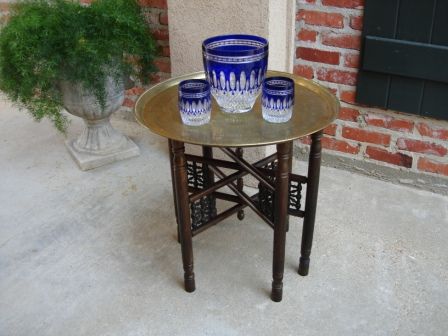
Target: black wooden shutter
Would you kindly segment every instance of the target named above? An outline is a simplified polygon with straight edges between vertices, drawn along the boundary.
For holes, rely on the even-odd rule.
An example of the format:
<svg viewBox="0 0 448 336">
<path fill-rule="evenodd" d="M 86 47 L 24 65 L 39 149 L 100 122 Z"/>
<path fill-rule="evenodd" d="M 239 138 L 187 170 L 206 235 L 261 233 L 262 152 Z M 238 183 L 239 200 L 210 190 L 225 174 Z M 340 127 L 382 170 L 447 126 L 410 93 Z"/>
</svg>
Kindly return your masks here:
<svg viewBox="0 0 448 336">
<path fill-rule="evenodd" d="M 365 6 L 363 36 L 360 70 L 358 79 L 356 101 L 360 103 L 431 117 L 448 120 L 448 0 L 365 0 Z"/>
</svg>

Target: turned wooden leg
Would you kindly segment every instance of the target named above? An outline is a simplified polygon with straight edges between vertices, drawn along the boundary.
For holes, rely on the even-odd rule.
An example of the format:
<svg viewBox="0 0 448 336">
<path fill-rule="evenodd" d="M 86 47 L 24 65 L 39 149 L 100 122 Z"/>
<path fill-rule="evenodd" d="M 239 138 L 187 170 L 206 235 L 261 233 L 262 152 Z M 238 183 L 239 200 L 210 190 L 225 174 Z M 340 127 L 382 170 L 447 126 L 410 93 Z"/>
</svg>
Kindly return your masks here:
<svg viewBox="0 0 448 336">
<path fill-rule="evenodd" d="M 208 164 L 203 164 L 204 184 L 204 188 L 207 188 L 215 182 L 215 176 L 214 172 L 210 168 Z M 208 209 L 202 209 L 209 212 L 209 219 L 216 217 L 217 214 L 216 201 L 215 197 L 212 195 L 207 196 L 207 203 Z M 209 159 L 213 159 L 213 148 L 208 146 L 202 146 L 203 157 Z"/>
<path fill-rule="evenodd" d="M 214 174 L 212 170 L 208 168 L 208 166 L 207 164 L 203 164 L 204 171 L 204 175 L 205 183 L 207 186 L 213 184 L 214 182 Z M 202 146 L 203 157 L 205 158 L 212 159 L 213 157 L 213 151 L 212 147 L 206 146 Z"/>
<path fill-rule="evenodd" d="M 237 188 L 239 191 L 243 191 L 244 187 L 244 182 L 243 178 L 239 178 L 238 180 L 237 178 Z M 236 154 L 239 158 L 243 158 L 244 151 L 243 148 L 237 148 L 236 150 Z M 243 220 L 245 216 L 244 210 L 239 210 L 237 214 L 237 216 L 239 220 Z"/>
<path fill-rule="evenodd" d="M 289 212 L 290 202 L 290 197 L 289 199 L 291 188 L 291 182 L 289 179 L 288 190 L 288 195 L 287 208 Z M 293 162 L 293 145 L 292 143 L 291 154 L 291 163 L 289 167 L 289 174 L 293 173 L 292 172 Z M 290 224 L 290 217 L 288 214 L 286 221 L 286 232 L 289 232 Z"/>
<path fill-rule="evenodd" d="M 193 256 L 192 239 L 191 224 L 189 204 L 188 185 L 184 143 L 173 140 L 171 143 L 173 155 L 174 192 L 176 199 L 179 228 L 184 274 L 184 278 L 185 290 L 192 293 L 195 289 L 195 281 L 193 267 Z"/>
<path fill-rule="evenodd" d="M 308 275 L 314 228 L 318 194 L 321 160 L 321 143 L 322 131 L 318 131 L 311 136 L 311 147 L 309 157 L 308 175 L 306 197 L 305 212 L 303 226 L 301 248 L 301 254 L 298 272 L 300 275 L 304 276 Z"/>
<path fill-rule="evenodd" d="M 282 301 L 283 283 L 283 279 L 285 256 L 286 228 L 288 215 L 289 185 L 289 174 L 292 163 L 292 142 L 277 144 L 277 154 L 278 164 L 276 172 L 274 204 L 274 237 L 273 260 L 273 277 L 271 299 L 276 302 Z"/>
<path fill-rule="evenodd" d="M 173 153 L 172 140 L 168 139 L 169 156 L 171 176 L 172 185 L 173 193 L 173 197 L 175 213 L 176 220 L 177 226 L 177 237 L 179 244 L 180 242 L 180 230 L 179 221 L 177 200 L 175 187 L 174 170 Z"/>
</svg>

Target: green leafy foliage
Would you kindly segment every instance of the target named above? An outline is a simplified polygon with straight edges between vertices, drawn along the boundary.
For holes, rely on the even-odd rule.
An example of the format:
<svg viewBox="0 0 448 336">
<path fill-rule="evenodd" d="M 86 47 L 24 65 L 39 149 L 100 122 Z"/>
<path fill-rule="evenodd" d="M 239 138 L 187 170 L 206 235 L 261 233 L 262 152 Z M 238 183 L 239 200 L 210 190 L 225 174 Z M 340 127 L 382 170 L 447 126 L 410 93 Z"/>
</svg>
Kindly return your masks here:
<svg viewBox="0 0 448 336">
<path fill-rule="evenodd" d="M 93 93 L 101 106 L 105 107 L 105 77 L 112 76 L 117 82 L 130 75 L 139 77 L 142 82 L 146 83 L 153 68 L 153 60 L 155 53 L 155 43 L 151 36 L 137 0 L 96 0 L 89 6 L 80 5 L 77 1 L 61 0 L 24 0 L 14 7 L 10 20 L 0 33 L 0 89 L 6 93 L 9 98 L 31 112 L 34 117 L 38 121 L 45 117 L 50 118 L 58 130 L 65 131 L 68 122 L 61 113 L 62 105 L 62 97 L 58 86 L 61 80 L 82 84 L 86 90 Z"/>
</svg>

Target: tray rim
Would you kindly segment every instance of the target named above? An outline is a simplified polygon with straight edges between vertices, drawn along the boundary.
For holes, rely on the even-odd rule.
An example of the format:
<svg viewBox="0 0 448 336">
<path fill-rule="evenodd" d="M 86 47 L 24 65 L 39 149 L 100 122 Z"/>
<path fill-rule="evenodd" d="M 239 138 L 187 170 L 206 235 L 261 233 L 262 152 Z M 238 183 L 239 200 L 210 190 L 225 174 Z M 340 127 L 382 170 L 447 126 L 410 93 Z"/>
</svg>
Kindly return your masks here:
<svg viewBox="0 0 448 336">
<path fill-rule="evenodd" d="M 205 71 L 200 71 L 170 78 L 157 84 L 143 92 L 136 101 L 133 110 L 134 115 L 138 123 L 145 128 L 158 135 L 171 140 L 197 145 L 217 147 L 248 147 L 272 145 L 280 143 L 292 141 L 314 133 L 323 129 L 332 123 L 338 116 L 340 108 L 340 103 L 336 96 L 327 88 L 313 81 L 297 75 L 280 71 L 268 70 L 267 76 L 285 76 L 293 79 L 296 85 L 300 85 L 316 93 L 328 102 L 332 112 L 328 122 L 324 123 L 317 128 L 313 128 L 307 131 L 302 134 L 271 141 L 263 141 L 258 143 L 236 144 L 232 143 L 226 144 L 219 144 L 190 140 L 184 138 L 166 134 L 166 132 L 159 128 L 152 128 L 146 124 L 142 115 L 145 109 L 145 103 L 158 94 L 176 85 L 183 80 L 188 79 L 205 79 Z"/>
</svg>

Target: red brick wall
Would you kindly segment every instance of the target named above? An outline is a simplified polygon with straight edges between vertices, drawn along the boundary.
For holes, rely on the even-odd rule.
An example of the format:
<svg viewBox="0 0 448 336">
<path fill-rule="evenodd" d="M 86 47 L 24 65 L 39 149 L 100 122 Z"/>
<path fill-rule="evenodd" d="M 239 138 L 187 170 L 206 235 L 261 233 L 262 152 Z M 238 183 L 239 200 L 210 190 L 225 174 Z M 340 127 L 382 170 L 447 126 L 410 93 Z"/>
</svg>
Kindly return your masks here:
<svg viewBox="0 0 448 336">
<path fill-rule="evenodd" d="M 151 78 L 151 83 L 155 84 L 167 79 L 171 76 L 170 50 L 169 43 L 168 21 L 167 4 L 167 0 L 139 0 L 145 14 L 149 26 L 153 36 L 156 39 L 160 54 L 155 61 L 155 65 L 159 71 Z M 140 95 L 146 88 L 137 86 L 137 87 L 127 91 L 127 96 L 123 105 L 123 109 L 131 111 L 133 109 L 135 102 Z"/>
<path fill-rule="evenodd" d="M 154 61 L 158 71 L 151 79 L 151 84 L 157 83 L 170 77 L 171 73 L 169 39 L 168 27 L 167 4 L 167 0 L 139 0 L 148 22 L 151 31 L 160 49 L 160 56 Z M 127 91 L 125 101 L 122 109 L 131 111 L 137 98 L 146 89 L 142 87 L 138 86 Z M 0 1 L 0 24 L 6 22 L 9 12 L 9 4 L 15 2 L 14 0 L 8 1 Z M 88 4 L 94 0 L 80 0 L 81 3 Z"/>
<path fill-rule="evenodd" d="M 354 101 L 356 85 L 364 0 L 297 0 L 296 30 L 296 56 L 294 73 L 317 81 L 330 89 L 341 101 L 342 108 L 338 120 L 324 131 L 323 146 L 329 153 L 426 174 L 434 174 L 438 176 L 448 176 L 448 122 L 414 116 L 402 113 L 357 105 Z M 302 142 L 306 144 L 310 140 L 305 138 Z"/>
</svg>

